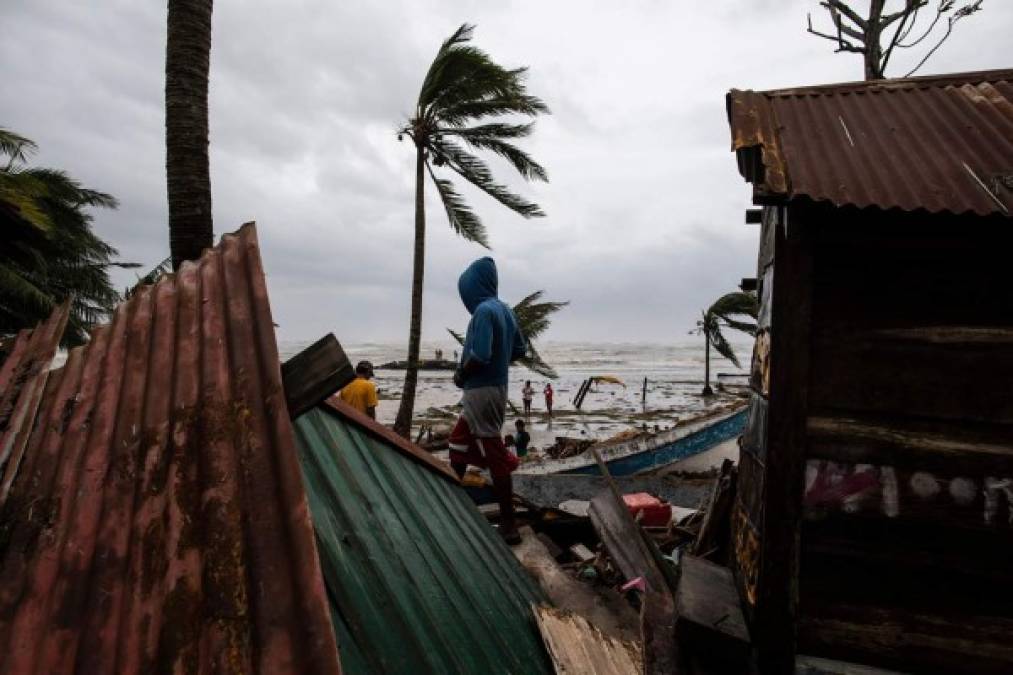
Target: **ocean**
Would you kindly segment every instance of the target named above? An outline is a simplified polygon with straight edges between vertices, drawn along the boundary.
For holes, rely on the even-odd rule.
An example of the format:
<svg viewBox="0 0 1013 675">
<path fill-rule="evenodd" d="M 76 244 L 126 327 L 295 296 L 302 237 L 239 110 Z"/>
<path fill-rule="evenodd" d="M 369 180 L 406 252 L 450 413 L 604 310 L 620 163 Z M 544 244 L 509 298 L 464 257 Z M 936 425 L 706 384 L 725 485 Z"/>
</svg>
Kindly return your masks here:
<svg viewBox="0 0 1013 675">
<path fill-rule="evenodd" d="M 728 403 L 730 395 L 722 394 L 707 398 L 701 396 L 704 371 L 704 346 L 702 337 L 685 335 L 668 344 L 628 343 L 542 342 L 537 346 L 544 360 L 557 370 L 559 377 L 553 381 L 555 415 L 551 419 L 546 416 L 542 391 L 547 378 L 517 366 L 511 369 L 509 390 L 511 403 L 521 407 L 521 389 L 529 379 L 536 392 L 529 428 L 534 444 L 549 443 L 554 436 L 566 435 L 605 438 L 633 428 L 663 428 Z M 460 396 L 449 371 L 420 371 L 415 410 L 416 425 L 448 426 L 453 422 Z M 744 384 L 751 355 L 752 339 L 744 335 L 729 335 L 743 369 L 711 351 L 712 386 L 719 382 L 736 385 Z M 377 370 L 375 380 L 381 398 L 377 413 L 379 421 L 391 425 L 396 415 L 403 384 L 404 370 Z M 342 345 L 351 361 L 368 360 L 376 366 L 386 362 L 406 359 L 404 345 L 365 343 Z M 588 393 L 579 412 L 572 401 L 584 379 L 597 374 L 617 377 L 625 386 L 601 383 Z M 422 358 L 435 358 L 435 349 L 442 348 L 445 358 L 452 358 L 457 345 L 449 341 L 423 343 Z M 310 343 L 282 342 L 279 347 L 283 361 Z M 505 433 L 511 431 L 517 414 L 508 411 Z M 641 402 L 646 377 L 646 403 Z"/>
</svg>

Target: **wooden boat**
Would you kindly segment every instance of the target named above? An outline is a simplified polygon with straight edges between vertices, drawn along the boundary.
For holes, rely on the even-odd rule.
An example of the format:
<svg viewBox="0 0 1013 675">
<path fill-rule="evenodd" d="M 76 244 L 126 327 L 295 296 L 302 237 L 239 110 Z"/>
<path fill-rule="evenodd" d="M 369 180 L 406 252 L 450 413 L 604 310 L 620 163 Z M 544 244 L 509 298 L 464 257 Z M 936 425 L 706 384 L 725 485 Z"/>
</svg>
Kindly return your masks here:
<svg viewBox="0 0 1013 675">
<path fill-rule="evenodd" d="M 594 444 L 612 476 L 625 476 L 650 472 L 701 453 L 740 435 L 744 429 L 748 409 L 743 405 L 731 409 L 678 424 L 673 428 L 646 436 L 618 442 L 605 442 Z M 558 459 L 548 458 L 526 462 L 517 470 L 518 474 L 538 475 L 553 474 L 598 474 L 599 470 L 592 453 L 585 452 L 579 455 Z"/>
<path fill-rule="evenodd" d="M 643 484 L 647 475 L 661 468 L 699 454 L 740 435 L 744 428 L 748 411 L 747 406 L 742 405 L 715 414 L 699 417 L 658 433 L 625 441 L 605 442 L 595 445 L 608 469 L 623 491 L 646 491 L 663 495 L 673 503 L 686 506 L 696 505 L 697 492 L 673 491 L 683 489 L 682 480 L 672 486 Z M 515 494 L 534 504 L 555 506 L 561 499 L 584 499 L 599 485 L 578 483 L 564 479 L 600 476 L 600 472 L 592 453 L 586 451 L 580 455 L 559 459 L 549 458 L 524 462 L 514 475 Z M 477 504 L 492 503 L 494 499 L 489 485 L 466 485 L 465 489 Z"/>
</svg>

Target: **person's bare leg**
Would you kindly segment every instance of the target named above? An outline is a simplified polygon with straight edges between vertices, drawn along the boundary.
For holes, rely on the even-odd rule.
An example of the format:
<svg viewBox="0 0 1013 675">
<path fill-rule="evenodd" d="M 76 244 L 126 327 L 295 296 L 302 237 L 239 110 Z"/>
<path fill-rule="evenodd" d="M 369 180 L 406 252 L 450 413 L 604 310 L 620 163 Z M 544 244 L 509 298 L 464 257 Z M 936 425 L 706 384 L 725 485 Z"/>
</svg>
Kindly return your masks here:
<svg viewBox="0 0 1013 675">
<path fill-rule="evenodd" d="M 508 474 L 504 477 L 493 477 L 493 491 L 499 505 L 500 517 L 499 531 L 507 543 L 512 545 L 520 543 L 520 537 L 517 531 L 514 515 L 512 485 L 512 477 Z"/>
</svg>

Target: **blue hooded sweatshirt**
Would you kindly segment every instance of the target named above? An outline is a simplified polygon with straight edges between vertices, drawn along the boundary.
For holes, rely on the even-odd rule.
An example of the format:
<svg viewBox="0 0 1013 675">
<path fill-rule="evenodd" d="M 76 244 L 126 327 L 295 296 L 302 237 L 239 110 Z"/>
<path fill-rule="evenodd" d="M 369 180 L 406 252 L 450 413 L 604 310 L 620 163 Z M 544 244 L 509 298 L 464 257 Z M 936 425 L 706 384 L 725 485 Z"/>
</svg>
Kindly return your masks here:
<svg viewBox="0 0 1013 675">
<path fill-rule="evenodd" d="M 468 326 L 460 362 L 462 366 L 469 360 L 477 361 L 482 366 L 464 380 L 463 389 L 470 389 L 487 386 L 507 386 L 509 364 L 526 354 L 526 344 L 512 309 L 497 297 L 498 277 L 494 260 L 489 257 L 483 257 L 473 262 L 460 276 L 458 286 L 461 299 L 472 316 Z"/>
</svg>

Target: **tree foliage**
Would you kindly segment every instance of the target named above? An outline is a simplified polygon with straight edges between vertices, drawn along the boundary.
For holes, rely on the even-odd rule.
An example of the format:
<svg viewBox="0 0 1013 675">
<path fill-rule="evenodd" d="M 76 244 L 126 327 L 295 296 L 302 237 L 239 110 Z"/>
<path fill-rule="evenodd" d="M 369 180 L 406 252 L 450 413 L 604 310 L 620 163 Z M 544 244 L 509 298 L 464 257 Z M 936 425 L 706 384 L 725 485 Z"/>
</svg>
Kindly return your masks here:
<svg viewBox="0 0 1013 675">
<path fill-rule="evenodd" d="M 701 320 L 697 322 L 697 327 L 694 332 L 705 335 L 718 353 L 729 360 L 737 367 L 742 366 L 722 331 L 725 327 L 755 335 L 757 330 L 755 320 L 758 314 L 758 302 L 755 294 L 747 292 L 733 292 L 722 296 L 703 312 Z M 742 320 L 751 317 L 754 321 Z"/>
<path fill-rule="evenodd" d="M 438 175 L 437 169 L 443 169 L 478 188 L 508 208 L 527 218 L 545 216 L 538 205 L 523 198 L 495 180 L 487 163 L 476 155 L 474 151 L 486 151 L 502 157 L 526 180 L 549 181 L 546 170 L 513 142 L 531 135 L 533 123 L 516 123 L 488 120 L 503 115 L 519 115 L 531 117 L 550 112 L 543 101 L 527 93 L 525 82 L 526 68 L 507 69 L 497 64 L 483 51 L 469 44 L 475 27 L 464 23 L 442 44 L 423 81 L 414 115 L 399 131 L 399 139 L 408 136 L 425 159 L 426 170 L 436 186 L 452 229 L 467 240 L 489 247 L 486 229 L 476 212 L 468 205 L 451 178 Z"/>
<path fill-rule="evenodd" d="M 931 0 L 902 0 L 896 11 L 887 12 L 888 0 L 870 0 L 868 13 L 864 16 L 845 0 L 820 0 L 819 5 L 828 12 L 833 32 L 822 32 L 813 27 L 811 13 L 808 18 L 808 32 L 836 44 L 836 52 L 862 53 L 865 64 L 865 80 L 885 79 L 888 64 L 896 50 L 912 49 L 921 46 L 925 49 L 924 55 L 904 77 L 910 76 L 917 72 L 951 35 L 956 23 L 982 10 L 983 0 L 968 0 L 958 5 L 957 0 L 937 0 L 934 10 L 928 8 Z"/>
<path fill-rule="evenodd" d="M 109 267 L 131 267 L 135 265 L 113 261 L 118 251 L 96 236 L 91 227 L 92 218 L 88 208 L 116 208 L 117 202 L 111 195 L 84 187 L 61 170 L 28 166 L 28 159 L 38 148 L 29 139 L 0 128 L 0 227 L 3 231 L 0 247 L 0 335 L 9 335 L 34 325 L 48 317 L 56 305 L 72 296 L 71 314 L 63 341 L 68 346 L 84 343 L 90 326 L 104 319 L 120 299 L 109 278 Z"/>
<path fill-rule="evenodd" d="M 517 362 L 540 375 L 555 379 L 558 375 L 554 368 L 543 360 L 535 345 L 535 341 L 551 324 L 551 316 L 570 303 L 566 301 L 541 301 L 544 291 L 540 290 L 528 295 L 514 306 L 513 310 L 518 322 L 519 327 L 527 342 L 527 355 Z M 464 341 L 463 335 L 451 329 L 447 329 L 449 333 L 459 344 L 463 345 Z"/>
</svg>

